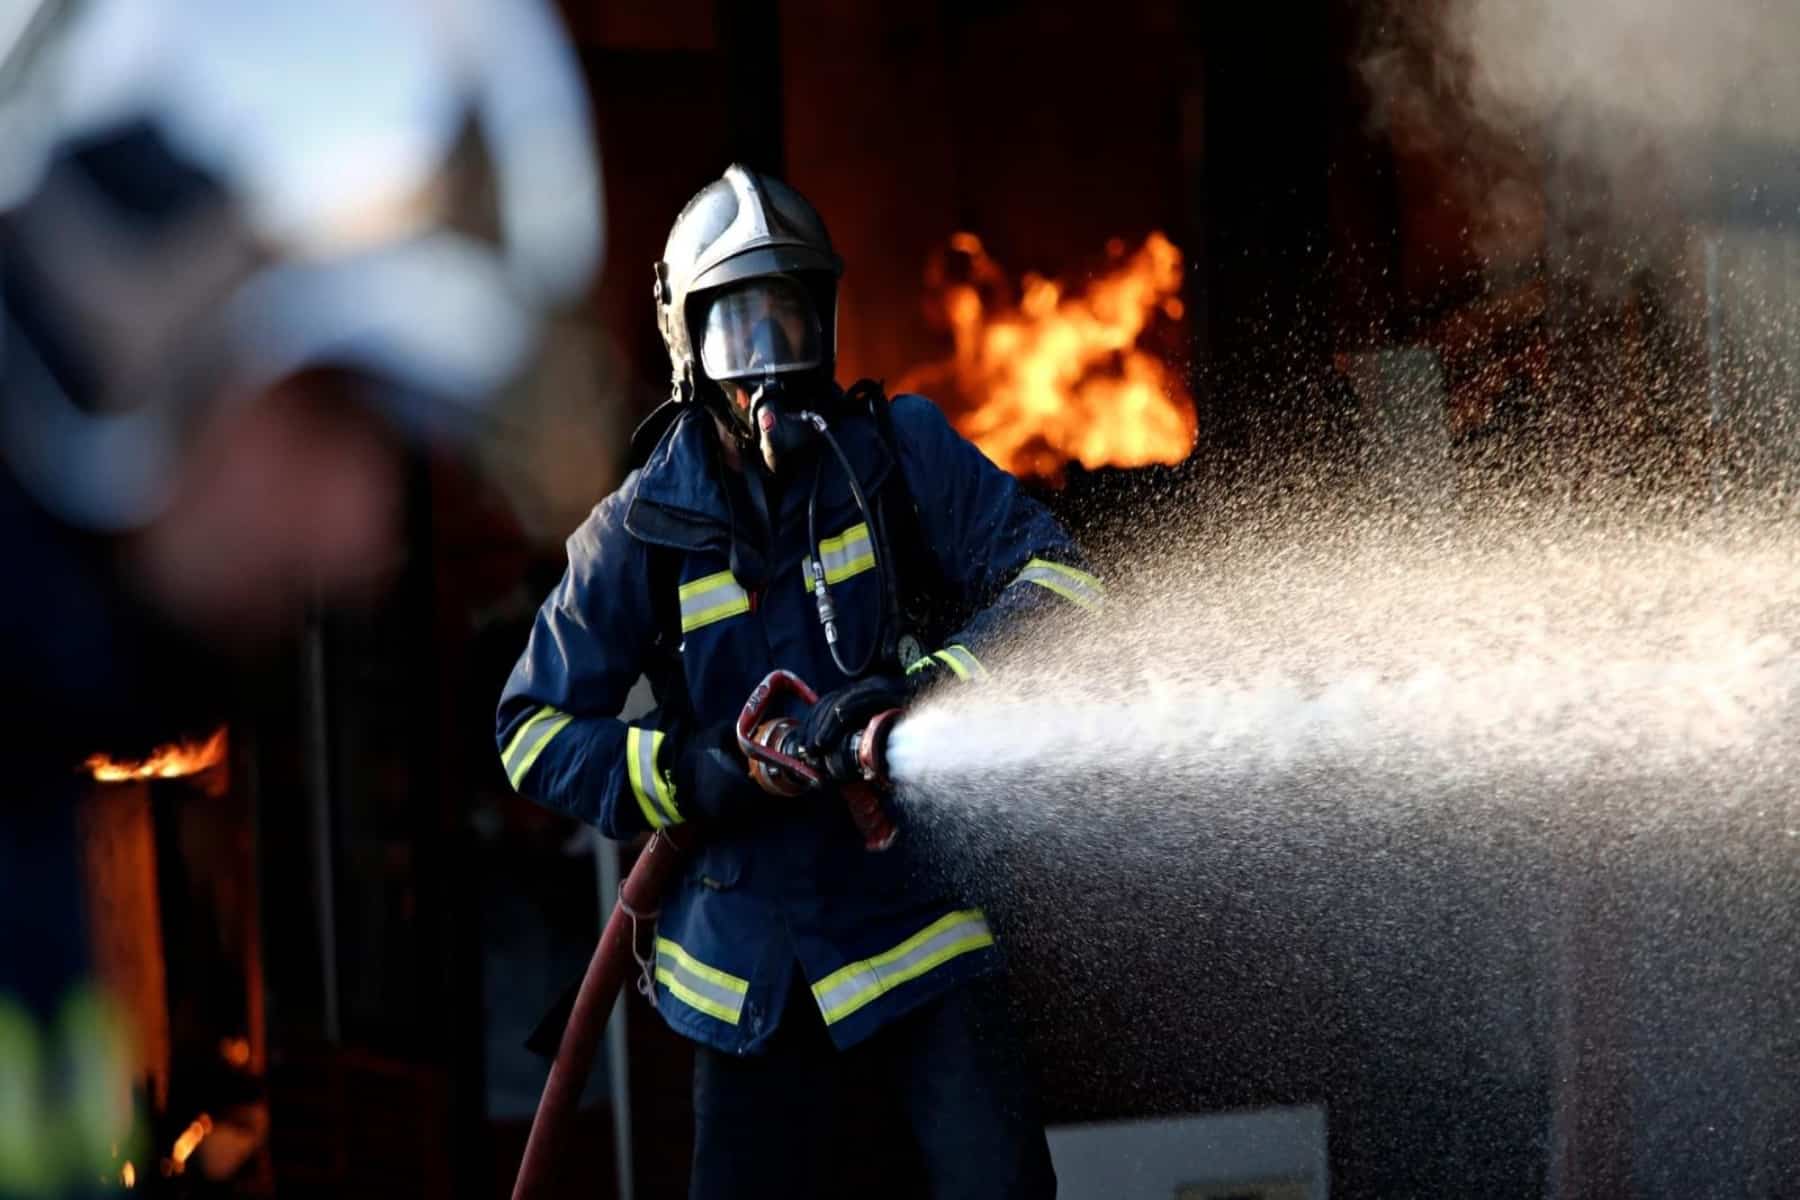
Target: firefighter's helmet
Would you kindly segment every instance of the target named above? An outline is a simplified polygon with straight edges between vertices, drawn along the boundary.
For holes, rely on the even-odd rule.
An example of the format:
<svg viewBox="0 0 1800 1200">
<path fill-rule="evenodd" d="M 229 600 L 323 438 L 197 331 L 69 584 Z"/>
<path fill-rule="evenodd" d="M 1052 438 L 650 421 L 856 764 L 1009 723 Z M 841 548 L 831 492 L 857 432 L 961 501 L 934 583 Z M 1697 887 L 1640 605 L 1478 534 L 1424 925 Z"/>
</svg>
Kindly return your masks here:
<svg viewBox="0 0 1800 1200">
<path fill-rule="evenodd" d="M 686 203 L 672 226 L 662 259 L 655 264 L 655 294 L 659 327 L 671 360 L 675 399 L 686 401 L 701 398 L 708 373 L 700 360 L 711 304 L 721 291 L 761 279 L 790 279 L 804 291 L 816 315 L 817 350 L 808 365 L 830 370 L 836 350 L 836 291 L 843 267 L 818 212 L 801 194 L 783 182 L 735 164 Z"/>
</svg>

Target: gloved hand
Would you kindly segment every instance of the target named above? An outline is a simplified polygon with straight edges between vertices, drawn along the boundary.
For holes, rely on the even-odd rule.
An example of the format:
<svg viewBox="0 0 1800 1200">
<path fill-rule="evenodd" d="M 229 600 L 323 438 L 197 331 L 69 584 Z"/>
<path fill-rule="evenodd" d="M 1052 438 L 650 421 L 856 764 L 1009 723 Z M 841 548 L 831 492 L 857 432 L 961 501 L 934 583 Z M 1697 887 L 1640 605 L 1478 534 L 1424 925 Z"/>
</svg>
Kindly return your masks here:
<svg viewBox="0 0 1800 1200">
<path fill-rule="evenodd" d="M 673 769 L 677 805 L 688 814 L 721 821 L 754 814 L 757 809 L 773 810 L 772 798 L 760 789 L 750 777 L 747 763 L 737 744 L 734 723 L 727 721 L 689 734 L 679 745 Z"/>
<path fill-rule="evenodd" d="M 820 755 L 832 777 L 840 781 L 856 777 L 857 768 L 847 752 L 847 738 L 876 715 L 889 709 L 904 707 L 911 698 L 912 692 L 904 679 L 880 675 L 867 677 L 823 696 L 805 718 L 801 730 L 804 744 Z"/>
</svg>

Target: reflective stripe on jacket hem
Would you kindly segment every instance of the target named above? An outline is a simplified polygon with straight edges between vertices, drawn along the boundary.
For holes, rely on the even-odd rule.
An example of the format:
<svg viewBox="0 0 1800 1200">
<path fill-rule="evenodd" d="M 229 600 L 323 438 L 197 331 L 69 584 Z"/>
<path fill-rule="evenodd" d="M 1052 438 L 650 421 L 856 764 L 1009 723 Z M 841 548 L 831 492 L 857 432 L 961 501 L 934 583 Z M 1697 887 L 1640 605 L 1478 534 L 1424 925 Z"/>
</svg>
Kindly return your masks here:
<svg viewBox="0 0 1800 1200">
<path fill-rule="evenodd" d="M 1084 609 L 1099 609 L 1105 602 L 1105 588 L 1095 577 L 1071 567 L 1041 559 L 1033 558 L 1009 586 L 1025 583 L 1033 584 L 1051 591 Z"/>
<path fill-rule="evenodd" d="M 980 910 L 953 911 L 885 953 L 844 966 L 811 987 L 825 1022 L 830 1025 L 845 1019 L 887 993 L 964 954 L 993 945 L 995 940 Z"/>
<path fill-rule="evenodd" d="M 627 728 L 626 755 L 629 780 L 636 801 L 651 829 L 662 829 L 665 825 L 681 823 L 683 819 L 675 804 L 674 786 L 667 773 L 658 767 L 658 755 L 665 736 L 661 731 L 632 727 Z"/>
<path fill-rule="evenodd" d="M 543 706 L 519 727 L 502 752 L 503 767 L 514 790 L 519 790 L 525 777 L 550 741 L 571 722 L 572 716 L 549 706 Z"/>
<path fill-rule="evenodd" d="M 732 1026 L 738 1025 L 749 986 L 748 981 L 695 960 L 681 945 L 667 938 L 659 936 L 655 940 L 656 958 L 656 978 L 674 998 L 688 1007 Z"/>
</svg>

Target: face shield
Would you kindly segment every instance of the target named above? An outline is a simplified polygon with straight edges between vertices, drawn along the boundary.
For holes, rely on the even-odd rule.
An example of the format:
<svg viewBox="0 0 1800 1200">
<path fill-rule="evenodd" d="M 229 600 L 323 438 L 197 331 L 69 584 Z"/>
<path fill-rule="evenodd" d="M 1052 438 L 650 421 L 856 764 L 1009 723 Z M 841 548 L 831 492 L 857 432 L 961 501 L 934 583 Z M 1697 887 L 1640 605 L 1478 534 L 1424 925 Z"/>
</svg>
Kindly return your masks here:
<svg viewBox="0 0 1800 1200">
<path fill-rule="evenodd" d="M 818 368 L 824 362 L 822 329 L 818 314 L 806 290 L 791 279 L 770 276 L 724 291 L 712 300 L 706 312 L 700 342 L 700 362 L 707 376 L 715 381 L 752 380 Z"/>
</svg>

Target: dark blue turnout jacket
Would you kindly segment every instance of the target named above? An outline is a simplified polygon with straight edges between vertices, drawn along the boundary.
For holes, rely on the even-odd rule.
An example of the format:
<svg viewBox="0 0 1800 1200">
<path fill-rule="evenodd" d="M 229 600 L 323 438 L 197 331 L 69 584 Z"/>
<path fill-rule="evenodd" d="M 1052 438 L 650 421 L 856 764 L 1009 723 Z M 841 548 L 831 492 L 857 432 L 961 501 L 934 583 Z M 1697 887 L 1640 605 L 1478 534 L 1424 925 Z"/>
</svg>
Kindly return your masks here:
<svg viewBox="0 0 1800 1200">
<path fill-rule="evenodd" d="M 744 479 L 722 466 L 712 419 L 695 405 L 673 423 L 648 458 L 569 538 L 567 573 L 543 605 L 498 709 L 498 742 L 511 783 L 522 793 L 623 839 L 684 820 L 694 808 L 675 788 L 670 768 L 681 732 L 734 718 L 756 684 L 774 667 L 788 668 L 823 694 L 848 683 L 829 653 L 810 588 L 807 514 L 811 471 L 760 506 L 748 503 Z M 771 799 L 788 813 L 704 846 L 663 908 L 656 945 L 656 1000 L 668 1024 L 688 1037 L 729 1052 L 756 1052 L 779 1025 L 795 969 L 802 971 L 836 1044 L 846 1047 L 995 962 L 994 938 L 982 914 L 920 881 L 906 837 L 887 853 L 867 854 L 842 805 Z M 960 680 L 985 678 L 982 653 L 1017 618 L 1045 606 L 1095 607 L 1103 598 L 1065 530 L 920 396 L 902 395 L 891 401 L 889 429 L 848 404 L 831 425 L 882 525 L 910 498 L 943 611 L 942 639 L 928 654 Z M 836 604 L 844 658 L 854 664 L 881 631 L 882 612 L 871 536 L 838 462 L 826 453 L 816 502 L 820 558 Z M 616 717 L 636 679 L 647 672 L 657 686 L 658 708 L 629 725 Z M 657 669 L 658 638 L 678 650 Z M 914 665 L 877 661 L 874 671 Z"/>
</svg>

